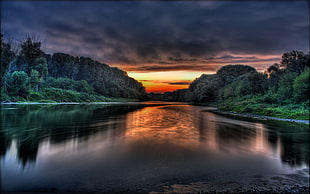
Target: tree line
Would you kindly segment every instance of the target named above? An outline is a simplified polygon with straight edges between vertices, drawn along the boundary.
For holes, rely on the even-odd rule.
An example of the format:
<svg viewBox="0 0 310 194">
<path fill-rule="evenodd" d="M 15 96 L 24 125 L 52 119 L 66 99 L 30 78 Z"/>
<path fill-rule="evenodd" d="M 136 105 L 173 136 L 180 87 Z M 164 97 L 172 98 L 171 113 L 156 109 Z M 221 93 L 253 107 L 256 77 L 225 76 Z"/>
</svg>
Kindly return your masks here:
<svg viewBox="0 0 310 194">
<path fill-rule="evenodd" d="M 3 41 L 3 36 L 1 33 L 1 101 L 6 101 L 35 100 L 48 99 L 58 101 L 106 101 L 105 97 L 128 98 L 144 100 L 147 96 L 143 85 L 132 78 L 128 77 L 127 73 L 115 67 L 111 67 L 106 64 L 98 62 L 88 57 L 77 57 L 62 53 L 46 54 L 41 49 L 41 42 L 35 38 L 27 37 L 19 46 L 19 52 L 14 52 L 9 43 Z"/>
<path fill-rule="evenodd" d="M 249 104 L 259 104 L 267 107 L 271 107 L 292 105 L 292 107 L 304 107 L 305 111 L 309 109 L 309 77 L 310 53 L 304 53 L 300 51 L 293 50 L 282 55 L 281 61 L 268 67 L 264 73 L 257 72 L 255 68 L 247 65 L 238 64 L 236 65 L 227 65 L 222 67 L 214 74 L 210 75 L 204 74 L 195 80 L 190 84 L 188 89 L 177 90 L 172 92 L 168 92 L 161 94 L 149 94 L 150 100 L 178 101 L 185 102 L 190 102 L 200 104 L 209 104 L 216 105 L 228 110 L 232 110 L 234 106 L 239 106 L 238 111 Z M 246 112 L 251 110 L 243 110 Z M 269 113 L 261 113 L 265 114 Z"/>
</svg>

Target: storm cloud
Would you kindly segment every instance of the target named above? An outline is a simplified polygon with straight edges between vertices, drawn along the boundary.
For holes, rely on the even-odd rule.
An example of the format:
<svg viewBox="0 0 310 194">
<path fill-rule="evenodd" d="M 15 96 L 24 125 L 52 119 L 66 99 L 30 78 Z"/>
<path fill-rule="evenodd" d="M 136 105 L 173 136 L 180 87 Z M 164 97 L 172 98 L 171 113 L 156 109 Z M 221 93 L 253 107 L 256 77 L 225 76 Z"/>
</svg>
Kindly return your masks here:
<svg viewBox="0 0 310 194">
<path fill-rule="evenodd" d="M 152 71 L 195 70 L 215 71 L 223 64 L 245 63 L 258 65 L 257 67 L 262 68 L 280 60 L 281 54 L 293 50 L 309 51 L 309 24 L 308 1 L 207 1 L 119 1 L 66 1 L 44 2 L 36 1 L 1 1 L 1 17 L 2 33 L 18 42 L 24 39 L 26 34 L 37 33 L 44 41 L 43 50 L 48 53 L 63 52 L 79 56 L 88 56 L 105 63 L 118 65 L 122 65 L 126 71 Z"/>
</svg>

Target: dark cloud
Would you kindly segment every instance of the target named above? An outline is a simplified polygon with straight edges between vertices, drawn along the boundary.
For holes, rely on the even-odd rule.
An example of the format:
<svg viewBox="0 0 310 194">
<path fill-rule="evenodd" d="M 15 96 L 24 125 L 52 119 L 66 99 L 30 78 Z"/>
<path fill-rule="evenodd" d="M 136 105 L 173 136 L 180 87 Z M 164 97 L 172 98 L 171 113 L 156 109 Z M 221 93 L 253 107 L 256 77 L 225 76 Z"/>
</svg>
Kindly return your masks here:
<svg viewBox="0 0 310 194">
<path fill-rule="evenodd" d="M 175 64 L 177 65 L 146 65 L 142 66 L 142 65 L 135 67 L 128 68 L 130 69 L 128 70 L 135 71 L 143 72 L 152 71 L 182 71 L 186 70 L 195 71 L 215 71 L 220 67 L 213 65 L 199 64 L 179 65 Z"/>
<path fill-rule="evenodd" d="M 209 63 L 211 62 L 220 64 L 224 63 L 225 64 L 229 63 L 234 64 L 254 63 L 265 62 L 271 62 L 275 61 L 276 62 L 280 61 L 280 55 L 279 57 L 275 57 L 261 58 L 255 56 L 251 56 L 249 57 L 245 56 L 239 57 L 241 56 L 223 55 L 225 56 L 216 57 L 212 57 L 204 59 L 206 60 L 199 61 L 202 63 Z"/>
<path fill-rule="evenodd" d="M 174 85 L 188 85 L 192 82 L 190 81 L 186 82 L 170 82 L 167 84 Z"/>
<path fill-rule="evenodd" d="M 151 80 L 141 80 L 139 81 L 146 82 L 151 82 L 157 84 L 162 84 L 177 85 L 188 85 L 192 82 L 187 80 L 181 81 L 169 82 L 165 81 Z"/>
<path fill-rule="evenodd" d="M 291 50 L 301 50 L 305 52 L 309 51 L 309 31 L 308 1 L 286 1 L 282 2 L 272 1 L 201 1 L 197 2 L 191 1 L 174 1 L 170 2 L 160 1 L 78 1 L 74 2 L 70 1 L 41 2 L 37 1 L 1 1 L 1 26 L 4 34 L 21 41 L 27 33 L 36 33 L 45 40 L 45 51 L 49 53 L 58 52 L 67 52 L 73 55 L 89 56 L 106 63 L 130 65 L 131 70 L 143 71 L 172 70 L 200 70 L 209 71 L 218 69 L 213 63 L 260 63 L 264 64 L 278 59 L 274 57 L 264 58 L 258 58 L 257 55 L 278 55 Z"/>
</svg>

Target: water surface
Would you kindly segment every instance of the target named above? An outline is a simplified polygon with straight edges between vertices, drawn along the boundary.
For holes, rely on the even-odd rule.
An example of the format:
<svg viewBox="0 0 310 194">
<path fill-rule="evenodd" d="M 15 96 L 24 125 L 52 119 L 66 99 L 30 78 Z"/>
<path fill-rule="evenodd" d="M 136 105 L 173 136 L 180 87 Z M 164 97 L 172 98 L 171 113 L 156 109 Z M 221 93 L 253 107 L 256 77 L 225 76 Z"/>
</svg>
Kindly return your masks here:
<svg viewBox="0 0 310 194">
<path fill-rule="evenodd" d="M 238 120 L 218 115 L 205 111 L 206 107 L 178 104 L 136 103 L 132 104 L 88 105 L 2 105 L 1 112 L 0 146 L 1 166 L 1 190 L 6 192 L 15 191 L 77 192 L 136 192 L 169 191 L 185 185 L 200 183 L 207 184 L 210 189 L 220 189 L 251 186 L 275 188 L 282 184 L 289 185 L 307 185 L 309 180 L 309 134 L 308 125 L 283 122 L 246 120 Z"/>
</svg>

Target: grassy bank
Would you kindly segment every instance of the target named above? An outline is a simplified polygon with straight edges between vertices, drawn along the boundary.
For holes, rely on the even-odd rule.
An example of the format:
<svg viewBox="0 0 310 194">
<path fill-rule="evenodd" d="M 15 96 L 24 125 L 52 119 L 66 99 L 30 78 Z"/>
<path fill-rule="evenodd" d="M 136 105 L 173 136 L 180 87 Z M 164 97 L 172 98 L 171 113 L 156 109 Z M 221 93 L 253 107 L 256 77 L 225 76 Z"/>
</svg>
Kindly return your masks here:
<svg viewBox="0 0 310 194">
<path fill-rule="evenodd" d="M 9 96 L 2 93 L 1 96 L 1 102 L 29 102 L 48 103 L 69 102 L 122 102 L 133 102 L 138 101 L 137 99 L 117 98 L 110 97 L 106 97 L 101 95 L 91 94 L 83 92 L 79 92 L 75 91 L 56 88 L 46 88 L 39 92 L 30 92 L 29 96 L 24 97 L 18 96 Z"/>
<path fill-rule="evenodd" d="M 218 104 L 218 105 L 219 110 L 226 111 L 230 111 L 240 113 L 256 114 L 259 115 L 274 117 L 286 119 L 288 119 L 309 120 L 309 104 L 307 103 L 295 104 L 285 104 L 281 105 L 277 104 L 269 104 L 257 101 L 256 99 L 249 99 L 245 100 L 230 100 L 232 101 L 227 100 Z"/>
</svg>

